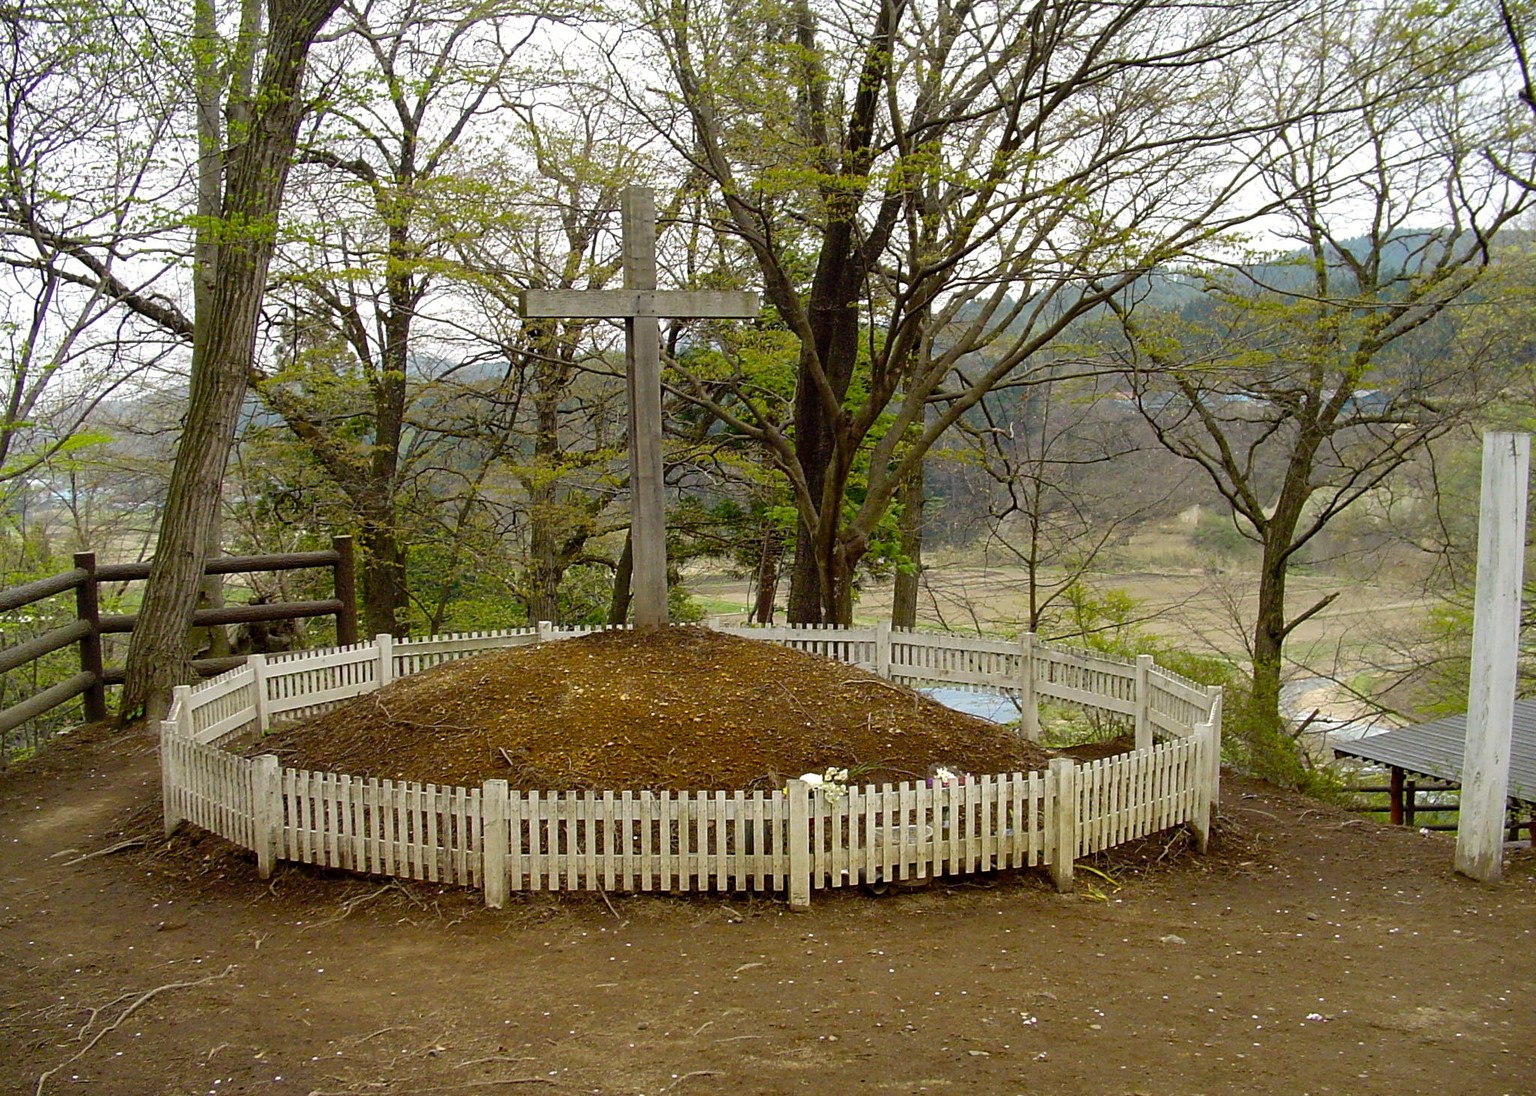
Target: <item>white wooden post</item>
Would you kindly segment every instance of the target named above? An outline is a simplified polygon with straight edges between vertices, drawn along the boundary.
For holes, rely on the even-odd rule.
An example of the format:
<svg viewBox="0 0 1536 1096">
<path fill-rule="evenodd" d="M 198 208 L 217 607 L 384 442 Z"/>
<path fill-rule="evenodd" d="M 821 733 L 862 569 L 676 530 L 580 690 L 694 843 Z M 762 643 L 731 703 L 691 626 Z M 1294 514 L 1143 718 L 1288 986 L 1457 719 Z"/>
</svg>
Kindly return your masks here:
<svg viewBox="0 0 1536 1096">
<path fill-rule="evenodd" d="M 553 622 L 540 620 L 537 624 L 538 642 L 543 643 L 553 641 L 555 628 Z"/>
<path fill-rule="evenodd" d="M 376 676 L 377 685 L 380 689 L 394 681 L 393 665 L 394 645 L 394 637 L 388 633 L 381 633 L 375 637 L 375 643 L 378 661 Z"/>
<path fill-rule="evenodd" d="M 486 905 L 491 908 L 501 908 L 506 900 L 508 885 L 506 860 L 509 840 L 508 818 L 509 786 L 505 779 L 494 779 L 483 782 L 481 803 L 483 822 L 482 867 L 481 876 Z"/>
<path fill-rule="evenodd" d="M 169 837 L 183 818 L 175 806 L 179 800 L 177 791 L 181 777 L 180 744 L 181 734 L 175 721 L 163 720 L 160 725 L 160 761 L 162 773 L 162 805 L 165 836 Z"/>
<path fill-rule="evenodd" d="M 268 667 L 265 653 L 254 653 L 248 656 L 247 665 L 253 672 L 252 686 L 254 694 L 254 702 L 258 731 L 259 735 L 265 735 L 270 727 L 269 703 L 267 693 L 267 683 Z"/>
<path fill-rule="evenodd" d="M 1455 861 L 1456 871 L 1483 882 L 1495 882 L 1501 877 L 1505 804 L 1507 795 L 1518 650 L 1530 438 L 1525 434 L 1490 432 L 1484 438 L 1477 570 L 1474 603 L 1473 644 Z"/>
<path fill-rule="evenodd" d="M 1071 758 L 1054 758 L 1049 763 L 1049 771 L 1055 778 L 1055 797 L 1052 807 L 1053 827 L 1055 839 L 1050 869 L 1054 886 L 1060 892 L 1072 891 L 1077 834 L 1077 799 L 1076 764 Z"/>
<path fill-rule="evenodd" d="M 1134 745 L 1137 750 L 1150 748 L 1153 744 L 1153 729 L 1150 717 L 1150 671 L 1154 661 L 1153 656 L 1147 654 L 1137 655 L 1135 671 L 1135 688 Z"/>
<path fill-rule="evenodd" d="M 1196 762 L 1194 768 L 1194 805 L 1190 822 L 1196 837 L 1197 850 L 1202 854 L 1207 851 L 1214 807 L 1213 793 L 1215 781 L 1219 779 L 1219 759 L 1214 756 L 1216 752 L 1216 738 L 1213 726 L 1209 722 L 1195 726 L 1194 737 L 1196 744 Z"/>
<path fill-rule="evenodd" d="M 279 758 L 271 754 L 263 754 L 255 758 L 251 771 L 255 851 L 259 878 L 270 879 L 280 848 L 283 829 L 283 816 L 281 792 L 281 770 Z"/>
<path fill-rule="evenodd" d="M 788 854 L 788 900 L 790 909 L 797 912 L 809 910 L 812 885 L 813 858 L 810 810 L 812 787 L 799 779 L 792 779 L 787 782 L 788 816 L 787 850 Z"/>
<path fill-rule="evenodd" d="M 176 720 L 177 732 L 188 738 L 193 736 L 195 732 L 191 699 L 192 695 L 191 687 L 187 685 L 178 685 L 173 688 L 173 696 L 172 707 Z"/>
<path fill-rule="evenodd" d="M 888 620 L 877 621 L 876 630 L 876 674 L 883 679 L 890 679 L 891 673 L 891 626 Z"/>
<path fill-rule="evenodd" d="M 1209 702 L 1208 711 L 1208 723 L 1211 728 L 1212 754 L 1210 782 L 1211 807 L 1214 813 L 1220 802 L 1220 769 L 1222 750 L 1223 691 L 1221 686 L 1207 686 L 1206 691 Z"/>
<path fill-rule="evenodd" d="M 1020 708 L 1020 724 L 1023 735 L 1029 741 L 1034 742 L 1040 739 L 1040 729 L 1034 670 L 1034 634 L 1026 631 L 1018 638 L 1020 663 L 1017 684 Z"/>
</svg>

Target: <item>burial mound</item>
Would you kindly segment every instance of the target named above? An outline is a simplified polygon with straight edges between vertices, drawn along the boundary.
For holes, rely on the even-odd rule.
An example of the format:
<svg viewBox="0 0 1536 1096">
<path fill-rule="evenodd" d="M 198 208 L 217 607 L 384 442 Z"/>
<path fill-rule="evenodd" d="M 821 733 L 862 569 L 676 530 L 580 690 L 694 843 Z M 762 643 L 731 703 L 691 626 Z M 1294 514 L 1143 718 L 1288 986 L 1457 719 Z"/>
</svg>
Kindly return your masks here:
<svg viewBox="0 0 1536 1096">
<path fill-rule="evenodd" d="M 804 772 L 847 767 L 858 784 L 926 777 L 934 765 L 978 774 L 1041 769 L 1050 755 L 1004 727 L 951 710 L 922 694 L 847 665 L 771 644 L 697 628 L 671 628 L 657 632 L 615 632 L 498 651 L 438 666 L 301 723 L 280 727 L 252 747 L 250 753 L 276 753 L 287 766 L 373 777 L 473 786 L 495 777 L 524 789 L 723 789 L 775 787 Z"/>
</svg>

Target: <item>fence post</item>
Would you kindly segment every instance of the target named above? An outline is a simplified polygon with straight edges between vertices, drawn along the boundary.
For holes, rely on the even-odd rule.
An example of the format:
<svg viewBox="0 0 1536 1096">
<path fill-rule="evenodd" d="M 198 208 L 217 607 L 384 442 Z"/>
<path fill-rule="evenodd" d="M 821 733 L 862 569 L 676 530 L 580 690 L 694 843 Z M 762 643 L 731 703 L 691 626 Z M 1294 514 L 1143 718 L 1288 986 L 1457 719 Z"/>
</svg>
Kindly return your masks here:
<svg viewBox="0 0 1536 1096">
<path fill-rule="evenodd" d="M 350 646 L 358 643 L 358 628 L 355 577 L 355 558 L 353 537 L 349 535 L 332 537 L 332 547 L 337 553 L 337 561 L 333 566 L 333 593 L 340 606 L 337 615 L 337 646 Z"/>
<path fill-rule="evenodd" d="M 541 643 L 549 642 L 554 639 L 554 626 L 553 622 L 541 620 L 537 622 L 538 641 Z"/>
<path fill-rule="evenodd" d="M 1220 797 L 1220 770 L 1222 746 L 1222 727 L 1224 700 L 1224 694 L 1221 686 L 1207 686 L 1207 694 L 1210 699 L 1208 722 L 1212 729 L 1212 760 L 1210 793 L 1212 811 L 1219 807 Z"/>
<path fill-rule="evenodd" d="M 1055 800 L 1053 804 L 1053 815 L 1055 839 L 1052 858 L 1051 873 L 1054 886 L 1060 893 L 1072 891 L 1077 841 L 1077 795 L 1076 762 L 1069 758 L 1054 758 L 1049 763 L 1049 772 L 1055 776 Z"/>
<path fill-rule="evenodd" d="M 1149 748 L 1153 745 L 1153 730 L 1150 717 L 1150 671 L 1154 662 L 1153 656 L 1149 654 L 1137 655 L 1135 673 L 1135 700 L 1134 747 L 1139 750 Z"/>
<path fill-rule="evenodd" d="M 1213 807 L 1213 771 L 1219 774 L 1219 759 L 1213 759 L 1215 739 L 1211 723 L 1203 723 L 1196 726 L 1194 735 L 1196 746 L 1194 805 L 1190 822 L 1196 837 L 1197 852 L 1207 852 Z"/>
<path fill-rule="evenodd" d="M 99 722 L 107 718 L 99 606 L 99 589 L 96 577 L 96 557 L 94 552 L 80 552 L 73 557 L 75 567 L 86 572 L 85 576 L 76 588 L 76 617 L 90 626 L 90 632 L 78 642 L 81 671 L 93 675 L 94 681 L 83 694 L 83 708 L 86 722 Z"/>
<path fill-rule="evenodd" d="M 880 620 L 876 626 L 876 673 L 880 678 L 889 680 L 891 675 L 891 626 L 889 620 Z"/>
<path fill-rule="evenodd" d="M 787 849 L 788 855 L 788 896 L 789 908 L 794 911 L 807 911 L 810 906 L 814 857 L 811 845 L 812 837 L 809 806 L 812 793 L 811 786 L 798 779 L 787 781 L 788 819 Z"/>
<path fill-rule="evenodd" d="M 181 774 L 179 731 L 175 722 L 170 720 L 162 720 L 160 726 L 160 760 L 162 779 L 162 806 L 165 837 L 169 837 L 183 818 L 176 808 L 179 801 L 178 791 Z"/>
<path fill-rule="evenodd" d="M 1034 675 L 1034 633 L 1026 632 L 1018 637 L 1020 662 L 1017 684 L 1019 695 L 1021 729 L 1025 738 L 1032 743 L 1040 739 L 1040 727 Z"/>
<path fill-rule="evenodd" d="M 176 715 L 177 732 L 189 738 L 195 734 L 191 700 L 191 687 L 187 685 L 178 685 L 173 687 L 172 708 Z"/>
<path fill-rule="evenodd" d="M 251 770 L 253 784 L 252 793 L 255 849 L 259 878 L 270 879 L 280 848 L 284 824 L 281 791 L 281 767 L 277 755 L 265 754 L 257 757 Z"/>
<path fill-rule="evenodd" d="M 254 704 L 259 735 L 265 735 L 270 727 L 269 700 L 267 693 L 268 667 L 266 654 L 257 652 L 247 656 L 247 665 L 253 673 Z"/>
<path fill-rule="evenodd" d="M 506 861 L 509 841 L 508 820 L 509 783 L 504 779 L 494 779 L 483 782 L 481 803 L 483 832 L 481 878 L 486 906 L 490 908 L 502 908 L 506 900 L 508 885 Z"/>
<path fill-rule="evenodd" d="M 382 688 L 394 680 L 393 669 L 393 651 L 394 637 L 388 633 L 381 633 L 375 637 L 378 663 L 376 673 L 378 688 Z"/>
</svg>

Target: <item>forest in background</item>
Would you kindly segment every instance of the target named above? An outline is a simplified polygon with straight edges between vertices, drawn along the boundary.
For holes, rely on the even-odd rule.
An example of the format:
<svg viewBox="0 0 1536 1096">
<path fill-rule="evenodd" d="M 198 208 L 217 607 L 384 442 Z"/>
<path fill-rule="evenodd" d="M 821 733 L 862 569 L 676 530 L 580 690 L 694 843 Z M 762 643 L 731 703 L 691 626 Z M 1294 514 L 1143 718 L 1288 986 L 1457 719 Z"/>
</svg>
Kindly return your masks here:
<svg viewBox="0 0 1536 1096">
<path fill-rule="evenodd" d="M 76 549 L 123 561 L 153 555 L 166 515 L 188 517 L 210 552 L 287 552 L 355 533 L 362 549 L 364 630 L 418 634 L 526 624 L 623 621 L 627 602 L 627 466 L 620 329 L 606 322 L 522 320 L 521 291 L 618 285 L 617 200 L 626 185 L 657 189 L 663 281 L 672 288 L 756 288 L 766 303 L 758 321 L 665 326 L 669 539 L 679 620 L 722 610 L 688 593 L 703 575 L 738 576 L 748 618 L 848 623 L 877 600 L 895 623 L 971 627 L 932 597 L 935 569 L 982 562 L 1009 566 L 1022 593 L 1011 627 L 1127 654 L 1148 649 L 1242 696 L 1232 740 L 1251 768 L 1288 773 L 1296 727 L 1281 713 L 1280 686 L 1294 673 L 1331 673 L 1400 712 L 1455 708 L 1464 688 L 1479 431 L 1531 423 L 1533 99 L 1525 44 L 1530 4 L 814 3 L 622 5 L 612 9 L 430 0 L 195 3 L 158 12 L 43 0 L 6 10 L 0 73 L 8 146 L 0 219 L 7 334 L 0 464 L 6 584 L 58 570 Z M 1424 592 L 1415 620 L 1335 666 L 1287 643 L 1332 606 L 1337 590 L 1287 597 L 1287 579 L 1299 575 Z M 1119 574 L 1145 568 L 1148 542 L 1172 531 L 1170 567 L 1219 576 L 1237 644 L 1160 636 Z M 212 443 L 176 446 L 217 374 L 224 408 L 198 438 L 228 438 L 220 491 L 172 480 Z M 243 278 L 250 338 L 221 328 Z M 310 596 L 300 588 L 207 592 L 207 597 Z M 41 621 L 7 621 L 8 638 Z"/>
</svg>

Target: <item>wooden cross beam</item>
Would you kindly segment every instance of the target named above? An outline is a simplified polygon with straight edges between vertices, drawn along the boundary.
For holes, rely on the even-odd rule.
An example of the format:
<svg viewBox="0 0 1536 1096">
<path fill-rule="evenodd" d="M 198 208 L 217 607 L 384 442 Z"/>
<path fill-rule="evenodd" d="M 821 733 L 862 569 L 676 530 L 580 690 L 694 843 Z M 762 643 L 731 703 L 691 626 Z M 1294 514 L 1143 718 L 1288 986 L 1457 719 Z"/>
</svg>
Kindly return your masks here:
<svg viewBox="0 0 1536 1096">
<path fill-rule="evenodd" d="M 621 197 L 624 288 L 620 290 L 555 291 L 529 290 L 522 293 L 522 313 L 525 318 L 620 318 L 625 319 L 633 566 L 634 620 L 637 628 L 661 627 L 668 622 L 660 363 L 660 318 L 753 318 L 759 313 L 759 296 L 751 292 L 658 291 L 657 287 L 654 191 L 645 187 L 629 187 Z"/>
</svg>

